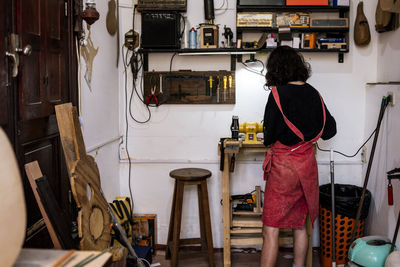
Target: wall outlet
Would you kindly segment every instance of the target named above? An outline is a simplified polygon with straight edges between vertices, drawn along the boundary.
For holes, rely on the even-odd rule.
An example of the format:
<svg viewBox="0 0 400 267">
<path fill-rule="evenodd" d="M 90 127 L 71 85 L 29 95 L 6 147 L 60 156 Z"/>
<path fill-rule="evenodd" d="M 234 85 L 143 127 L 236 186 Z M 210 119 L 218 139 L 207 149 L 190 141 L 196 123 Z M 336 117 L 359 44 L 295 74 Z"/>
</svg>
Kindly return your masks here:
<svg viewBox="0 0 400 267">
<path fill-rule="evenodd" d="M 364 163 L 366 163 L 367 159 L 366 160 L 367 156 L 367 147 L 365 146 L 364 145 L 361 151 L 361 161 Z"/>
<path fill-rule="evenodd" d="M 395 104 L 395 96 L 394 92 L 388 92 L 388 97 L 390 97 L 389 105 L 390 104 L 392 106 L 396 105 Z"/>
</svg>

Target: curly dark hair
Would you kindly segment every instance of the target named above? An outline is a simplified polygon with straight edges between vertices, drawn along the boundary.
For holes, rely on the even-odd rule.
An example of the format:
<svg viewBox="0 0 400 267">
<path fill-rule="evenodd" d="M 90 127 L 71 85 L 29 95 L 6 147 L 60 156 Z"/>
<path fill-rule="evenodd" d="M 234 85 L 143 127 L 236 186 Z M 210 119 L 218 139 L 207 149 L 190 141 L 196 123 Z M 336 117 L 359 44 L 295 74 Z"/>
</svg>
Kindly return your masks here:
<svg viewBox="0 0 400 267">
<path fill-rule="evenodd" d="M 269 56 L 267 63 L 267 72 L 265 76 L 267 86 L 274 86 L 285 85 L 289 82 L 294 81 L 300 81 L 305 82 L 310 77 L 311 73 L 311 68 L 309 63 L 305 62 L 303 56 L 294 49 L 288 46 L 279 46 L 273 50 Z"/>
</svg>

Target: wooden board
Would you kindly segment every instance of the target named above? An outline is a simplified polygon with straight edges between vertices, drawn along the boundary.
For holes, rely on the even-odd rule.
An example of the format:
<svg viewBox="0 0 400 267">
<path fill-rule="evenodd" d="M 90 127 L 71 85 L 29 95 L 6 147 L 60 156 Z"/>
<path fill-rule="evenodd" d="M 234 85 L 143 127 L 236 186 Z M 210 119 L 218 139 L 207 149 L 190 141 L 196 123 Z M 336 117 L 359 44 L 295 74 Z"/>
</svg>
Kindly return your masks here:
<svg viewBox="0 0 400 267">
<path fill-rule="evenodd" d="M 229 71 L 207 71 L 203 72 L 199 71 L 161 72 L 144 72 L 144 96 L 145 102 L 151 93 L 152 87 L 160 103 L 171 104 L 235 104 L 235 72 Z M 224 89 L 224 77 L 226 77 L 226 89 Z M 154 99 L 151 99 L 150 104 L 155 105 Z M 210 77 L 212 77 L 212 81 L 210 85 Z M 231 83 L 229 83 L 229 77 L 231 77 Z"/>
<path fill-rule="evenodd" d="M 44 176 L 35 180 L 40 199 L 47 213 L 56 233 L 61 244 L 63 249 L 73 249 L 75 248 L 73 240 L 71 234 L 71 230 L 65 222 L 68 218 L 59 206 L 57 200 L 49 183 L 45 175 Z"/>
<path fill-rule="evenodd" d="M 231 240 L 231 245 L 234 246 L 241 246 L 258 245 L 262 245 L 263 243 L 263 238 L 261 237 L 232 237 Z"/>
<path fill-rule="evenodd" d="M 61 243 L 51 222 L 41 201 L 39 194 L 37 190 L 36 179 L 43 177 L 43 175 L 40 169 L 39 165 L 37 161 L 36 161 L 25 164 L 25 171 L 34 195 L 39 208 L 46 225 L 48 231 L 53 244 L 55 249 L 62 249 L 62 247 Z"/>
<path fill-rule="evenodd" d="M 110 224 L 111 220 L 108 210 L 108 204 L 101 192 L 101 187 L 99 171 L 93 157 L 86 154 L 86 150 L 76 110 L 71 103 L 55 106 L 57 119 L 62 145 L 67 163 L 68 171 L 70 177 L 71 189 L 78 208 L 80 209 L 78 213 L 78 232 L 81 239 L 80 244 L 82 250 L 102 250 L 110 246 L 111 236 Z"/>
<path fill-rule="evenodd" d="M 263 224 L 261 218 L 248 217 L 240 216 L 234 216 L 232 222 L 232 227 L 263 227 Z"/>
</svg>

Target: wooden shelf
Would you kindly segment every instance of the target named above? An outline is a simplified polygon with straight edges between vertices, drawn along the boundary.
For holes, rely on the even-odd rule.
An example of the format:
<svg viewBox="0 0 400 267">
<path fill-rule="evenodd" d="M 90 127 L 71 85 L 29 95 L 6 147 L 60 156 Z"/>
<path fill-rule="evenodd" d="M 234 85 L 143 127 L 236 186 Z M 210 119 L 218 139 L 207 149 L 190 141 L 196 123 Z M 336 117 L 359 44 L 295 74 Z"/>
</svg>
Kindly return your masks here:
<svg viewBox="0 0 400 267">
<path fill-rule="evenodd" d="M 231 239 L 231 246 L 241 246 L 258 245 L 262 245 L 263 243 L 263 238 L 260 236 L 249 237 L 245 236 L 241 237 L 243 236 L 238 237 L 236 236 L 232 236 Z"/>
<path fill-rule="evenodd" d="M 263 225 L 261 218 L 247 217 L 236 216 L 232 218 L 232 227 L 257 227 L 261 228 Z"/>
<path fill-rule="evenodd" d="M 344 33 L 349 32 L 349 28 L 347 27 L 344 28 L 342 27 L 335 28 L 331 27 L 324 28 L 318 27 L 291 27 L 290 29 L 292 33 L 311 32 L 342 32 Z M 278 33 L 279 28 L 275 27 L 237 27 L 237 31 L 240 32 L 247 31 L 245 32 L 251 31 L 258 32 L 265 32 Z"/>
<path fill-rule="evenodd" d="M 238 5 L 237 8 L 237 12 L 242 12 L 246 11 L 250 12 L 254 11 L 258 12 L 263 11 L 300 11 L 321 12 L 348 12 L 349 10 L 349 6 L 279 6 L 257 5 Z"/>
<path fill-rule="evenodd" d="M 237 235 L 254 234 L 262 234 L 262 228 L 250 228 L 244 227 L 242 228 L 235 228 L 231 229 L 231 235 Z"/>
<path fill-rule="evenodd" d="M 233 213 L 232 211 L 232 215 L 250 216 L 261 216 L 262 214 L 262 212 L 258 212 L 244 211 L 234 211 Z"/>
</svg>

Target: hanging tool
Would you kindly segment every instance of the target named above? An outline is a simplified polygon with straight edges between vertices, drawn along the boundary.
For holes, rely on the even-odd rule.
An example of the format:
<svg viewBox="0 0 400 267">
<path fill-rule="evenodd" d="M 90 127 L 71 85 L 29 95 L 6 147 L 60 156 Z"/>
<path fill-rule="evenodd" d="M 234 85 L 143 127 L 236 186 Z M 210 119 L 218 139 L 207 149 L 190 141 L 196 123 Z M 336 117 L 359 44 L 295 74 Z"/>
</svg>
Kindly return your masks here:
<svg viewBox="0 0 400 267">
<path fill-rule="evenodd" d="M 400 179 L 400 168 L 396 168 L 392 170 L 387 172 L 388 186 L 388 205 L 391 206 L 393 205 L 393 188 L 391 182 L 392 179 Z"/>
<path fill-rule="evenodd" d="M 151 91 L 151 95 L 150 93 L 146 101 L 146 104 L 149 105 L 151 100 L 154 98 L 154 101 L 157 107 L 159 104 L 159 103 L 157 95 L 155 94 L 156 88 L 155 84 L 153 87 L 152 85 Z"/>
<path fill-rule="evenodd" d="M 332 203 L 331 209 L 332 217 L 331 221 L 332 229 L 332 267 L 336 267 L 336 244 L 335 233 L 336 235 L 335 226 L 335 216 L 336 218 L 335 211 L 335 193 L 334 174 L 334 168 L 333 153 L 333 149 L 331 149 L 330 152 L 330 168 L 331 188 L 331 205 Z"/>
<path fill-rule="evenodd" d="M 217 103 L 219 103 L 220 99 L 220 76 L 217 76 Z"/>
<path fill-rule="evenodd" d="M 387 178 L 389 183 L 388 186 L 388 205 L 393 205 L 393 191 L 391 181 L 393 179 L 399 179 L 400 181 L 400 168 L 396 168 L 392 170 L 387 172 Z M 393 239 L 392 238 L 392 243 L 390 251 L 391 253 L 394 249 L 395 245 L 399 228 L 400 224 L 400 212 L 399 212 L 396 226 Z"/>
<path fill-rule="evenodd" d="M 229 87 L 229 98 L 231 98 L 232 84 L 232 75 L 229 75 L 228 79 L 229 83 L 228 81 Z"/>
<path fill-rule="evenodd" d="M 223 81 L 224 93 L 223 91 L 224 102 L 226 102 L 226 97 L 227 91 L 226 93 L 227 89 L 227 76 L 224 75 L 223 77 Z"/>
<path fill-rule="evenodd" d="M 225 152 L 224 143 L 225 139 L 228 139 L 226 138 L 220 138 L 220 148 L 219 146 L 220 150 L 220 171 L 223 171 L 224 170 L 224 166 Z"/>
<path fill-rule="evenodd" d="M 213 81 L 213 76 L 210 75 L 209 78 L 209 94 L 207 95 L 212 96 Z"/>
<path fill-rule="evenodd" d="M 378 118 L 377 126 L 376 127 L 374 139 L 368 164 L 362 192 L 362 193 L 358 207 L 357 214 L 355 220 L 355 224 L 353 230 L 351 241 L 351 243 L 354 241 L 360 218 L 363 204 L 364 204 L 365 193 L 367 189 L 368 182 L 372 164 L 376 147 L 377 142 L 379 134 L 381 123 L 383 119 L 383 116 L 387 106 L 391 100 L 391 98 L 389 97 L 384 96 L 382 98 L 380 112 Z"/>
</svg>

